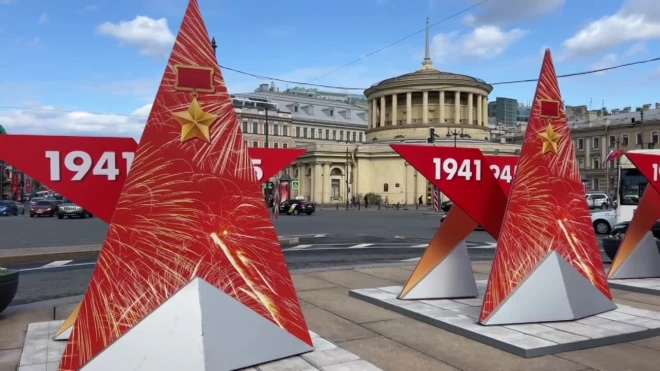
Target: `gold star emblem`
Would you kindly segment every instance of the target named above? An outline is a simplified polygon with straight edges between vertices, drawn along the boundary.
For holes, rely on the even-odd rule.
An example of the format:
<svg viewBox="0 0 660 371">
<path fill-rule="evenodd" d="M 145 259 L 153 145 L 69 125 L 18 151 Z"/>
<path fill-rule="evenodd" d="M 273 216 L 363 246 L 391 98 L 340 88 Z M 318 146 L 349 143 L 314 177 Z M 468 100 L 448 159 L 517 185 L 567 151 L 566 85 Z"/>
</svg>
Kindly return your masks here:
<svg viewBox="0 0 660 371">
<path fill-rule="evenodd" d="M 552 152 L 557 153 L 558 143 L 561 136 L 555 132 L 553 128 L 551 123 L 549 123 L 544 133 L 539 134 L 543 142 L 543 146 L 542 153 L 544 154 L 548 152 Z"/>
<path fill-rule="evenodd" d="M 173 112 L 172 114 L 177 121 L 182 125 L 181 138 L 182 143 L 194 138 L 198 138 L 210 143 L 210 134 L 209 127 L 214 123 L 218 116 L 207 112 L 203 111 L 196 98 L 191 103 L 187 111 L 177 112 Z"/>
</svg>

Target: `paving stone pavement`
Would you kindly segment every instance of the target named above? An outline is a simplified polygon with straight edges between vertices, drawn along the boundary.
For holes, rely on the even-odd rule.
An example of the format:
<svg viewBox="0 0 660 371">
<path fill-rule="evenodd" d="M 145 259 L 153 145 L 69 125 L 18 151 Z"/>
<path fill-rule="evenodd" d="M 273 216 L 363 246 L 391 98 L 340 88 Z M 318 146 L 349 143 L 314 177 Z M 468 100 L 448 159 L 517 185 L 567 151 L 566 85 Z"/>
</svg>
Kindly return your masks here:
<svg viewBox="0 0 660 371">
<path fill-rule="evenodd" d="M 632 370 L 637 371 L 657 371 L 660 360 L 660 336 L 626 343 L 530 358 L 523 358 L 356 299 L 347 296 L 350 289 L 398 286 L 404 284 L 414 267 L 408 264 L 385 267 L 371 267 L 337 270 L 311 270 L 292 274 L 293 278 L 309 328 L 321 337 L 385 371 L 442 371 L 446 370 L 495 371 L 585 371 L 589 370 L 610 371 Z M 70 299 L 8 308 L 0 317 L 0 371 L 16 371 L 21 358 L 28 323 L 65 319 L 80 299 L 75 297 Z M 660 297 L 614 289 L 615 303 L 646 310 L 660 311 Z M 473 262 L 476 280 L 486 280 L 490 271 L 490 262 Z"/>
</svg>

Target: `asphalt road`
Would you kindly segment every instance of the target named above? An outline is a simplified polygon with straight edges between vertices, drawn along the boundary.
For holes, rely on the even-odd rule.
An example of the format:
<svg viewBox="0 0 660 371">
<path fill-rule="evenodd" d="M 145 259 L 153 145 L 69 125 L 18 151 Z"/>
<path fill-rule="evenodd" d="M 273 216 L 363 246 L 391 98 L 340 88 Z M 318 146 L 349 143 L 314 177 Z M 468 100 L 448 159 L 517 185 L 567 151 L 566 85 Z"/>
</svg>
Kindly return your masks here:
<svg viewBox="0 0 660 371">
<path fill-rule="evenodd" d="M 274 224 L 279 236 L 315 235 L 319 234 L 381 237 L 402 237 L 429 240 L 439 225 L 440 216 L 417 211 L 396 211 L 392 210 L 370 211 L 327 211 L 321 210 L 311 216 L 292 216 L 282 215 Z M 84 219 L 62 219 L 45 217 L 33 218 L 26 215 L 15 217 L 0 217 L 0 234 L 2 238 L 1 249 L 62 246 L 102 244 L 108 229 L 107 224 L 96 218 Z M 480 241 L 493 241 L 486 233 L 482 232 L 473 237 Z"/>
<path fill-rule="evenodd" d="M 383 210 L 379 211 L 320 211 L 312 216 L 283 216 L 274 222 L 279 236 L 299 236 L 300 243 L 296 246 L 284 248 L 284 255 L 291 270 L 302 269 L 384 263 L 413 262 L 420 257 L 439 224 L 439 216 L 421 212 Z M 20 248 L 90 244 L 101 244 L 107 231 L 107 225 L 98 219 L 75 220 L 51 218 L 7 217 L 0 219 L 1 248 Z M 21 271 L 19 289 L 13 305 L 83 294 L 86 289 L 95 265 L 94 261 L 59 261 L 50 263 L 9 267 Z M 475 231 L 467 239 L 468 249 L 472 260 L 493 260 L 495 240 L 483 231 Z"/>
</svg>

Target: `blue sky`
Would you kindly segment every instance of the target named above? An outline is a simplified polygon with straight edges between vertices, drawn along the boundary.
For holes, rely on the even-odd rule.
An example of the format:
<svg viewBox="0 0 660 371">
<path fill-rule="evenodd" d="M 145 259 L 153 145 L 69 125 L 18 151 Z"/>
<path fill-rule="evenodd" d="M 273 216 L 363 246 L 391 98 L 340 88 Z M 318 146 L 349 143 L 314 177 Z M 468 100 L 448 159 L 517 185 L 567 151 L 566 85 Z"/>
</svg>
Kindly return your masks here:
<svg viewBox="0 0 660 371">
<path fill-rule="evenodd" d="M 89 112 L 146 115 L 158 85 L 171 44 L 180 24 L 187 0 L 71 0 L 63 1 L 23 0 L 0 0 L 0 48 L 11 53 L 0 53 L 0 123 L 11 132 L 73 132 L 127 134 L 140 131 L 144 119 L 119 116 L 100 117 Z M 533 78 L 538 75 L 544 46 L 552 49 L 558 73 L 568 73 L 658 57 L 651 52 L 660 46 L 660 10 L 655 10 L 655 0 L 490 0 L 471 11 L 432 27 L 432 56 L 436 67 L 442 70 L 470 75 L 492 82 Z M 482 0 L 239 1 L 233 0 L 198 0 L 210 33 L 217 38 L 219 64 L 262 75 L 307 82 L 422 28 L 427 14 L 433 23 L 475 4 Z M 660 101 L 656 87 L 660 79 L 660 63 L 656 62 L 609 72 L 559 80 L 567 105 L 592 104 L 592 108 L 622 108 Z M 322 84 L 365 88 L 382 79 L 417 70 L 423 56 L 424 32 L 315 82 Z M 513 97 L 524 103 L 532 99 L 535 83 L 497 86 L 491 96 Z M 247 92 L 266 81 L 226 71 L 224 75 L 231 92 Z"/>
</svg>

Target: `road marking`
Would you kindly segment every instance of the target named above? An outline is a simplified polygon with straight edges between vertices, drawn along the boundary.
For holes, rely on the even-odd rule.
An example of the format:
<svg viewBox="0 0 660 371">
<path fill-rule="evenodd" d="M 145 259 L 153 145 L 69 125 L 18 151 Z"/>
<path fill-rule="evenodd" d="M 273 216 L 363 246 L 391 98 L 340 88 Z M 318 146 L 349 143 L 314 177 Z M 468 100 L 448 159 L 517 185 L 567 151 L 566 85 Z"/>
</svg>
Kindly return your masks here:
<svg viewBox="0 0 660 371">
<path fill-rule="evenodd" d="M 369 247 L 375 245 L 371 243 L 362 243 L 364 244 L 360 244 L 348 247 L 349 248 L 364 248 Z"/>
<path fill-rule="evenodd" d="M 298 245 L 291 248 L 293 249 L 304 249 L 312 246 L 314 245 L 304 244 L 302 245 Z"/>
<path fill-rule="evenodd" d="M 316 238 L 326 237 L 328 235 L 326 234 L 318 234 L 313 236 Z"/>
<path fill-rule="evenodd" d="M 423 248 L 428 246 L 428 244 L 420 244 L 411 246 L 409 247 L 413 248 Z"/>
<path fill-rule="evenodd" d="M 396 235 L 394 238 L 397 239 L 404 239 L 407 237 L 403 236 Z"/>
<path fill-rule="evenodd" d="M 94 265 L 98 264 L 96 262 L 93 262 L 89 263 L 78 263 L 59 266 L 50 266 L 50 267 L 47 265 L 39 267 L 23 269 L 19 270 L 19 272 L 23 272 L 41 270 L 57 268 L 63 267 L 67 268 L 72 267 L 85 266 Z"/>
<path fill-rule="evenodd" d="M 480 244 L 478 245 L 472 245 L 472 247 L 468 241 L 467 246 L 470 249 L 495 249 L 497 245 L 496 243 L 485 243 L 485 245 Z"/>
<path fill-rule="evenodd" d="M 55 268 L 60 267 L 72 262 L 72 260 L 66 260 L 64 261 L 55 261 L 45 265 L 40 268 L 44 269 Z"/>
<path fill-rule="evenodd" d="M 415 258 L 404 259 L 400 261 L 404 262 L 418 262 L 421 258 L 419 257 L 417 257 Z"/>
</svg>

